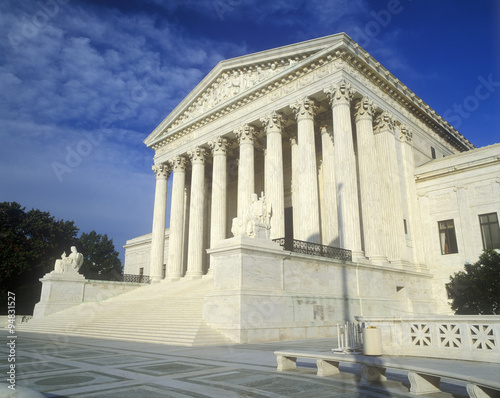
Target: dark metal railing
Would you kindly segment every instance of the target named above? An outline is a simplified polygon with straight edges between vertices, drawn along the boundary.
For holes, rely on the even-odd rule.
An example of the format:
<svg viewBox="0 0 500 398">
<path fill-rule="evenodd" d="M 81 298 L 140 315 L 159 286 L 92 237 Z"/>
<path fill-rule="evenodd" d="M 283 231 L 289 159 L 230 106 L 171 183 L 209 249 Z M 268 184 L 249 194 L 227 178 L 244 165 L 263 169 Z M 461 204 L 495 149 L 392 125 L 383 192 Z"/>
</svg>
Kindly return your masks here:
<svg viewBox="0 0 500 398">
<path fill-rule="evenodd" d="M 352 261 L 352 251 L 350 250 L 335 247 L 318 244 L 294 239 L 278 238 L 279 239 L 272 239 L 279 244 L 287 250 L 298 253 L 342 260 L 345 261 Z"/>
<path fill-rule="evenodd" d="M 122 282 L 141 283 L 146 284 L 150 284 L 151 280 L 150 276 L 145 275 L 123 274 L 118 274 L 106 275 L 99 274 L 95 275 L 88 276 L 88 279 L 93 280 L 109 281 Z"/>
<path fill-rule="evenodd" d="M 150 276 L 144 275 L 138 275 L 128 274 L 124 274 L 123 277 L 123 282 L 131 282 L 138 283 L 149 284 L 151 283 L 151 279 Z"/>
</svg>

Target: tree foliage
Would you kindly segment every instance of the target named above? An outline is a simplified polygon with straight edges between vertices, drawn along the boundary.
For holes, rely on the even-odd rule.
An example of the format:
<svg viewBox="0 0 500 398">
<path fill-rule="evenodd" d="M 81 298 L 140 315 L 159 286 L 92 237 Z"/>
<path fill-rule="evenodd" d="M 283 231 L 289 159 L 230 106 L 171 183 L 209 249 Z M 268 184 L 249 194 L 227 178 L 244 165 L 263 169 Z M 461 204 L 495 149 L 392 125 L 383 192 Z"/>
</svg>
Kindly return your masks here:
<svg viewBox="0 0 500 398">
<path fill-rule="evenodd" d="M 121 274 L 121 263 L 115 250 L 112 239 L 93 231 L 87 234 L 83 233 L 77 238 L 78 229 L 72 221 L 57 220 L 48 213 L 34 209 L 28 211 L 17 202 L 2 202 L 0 206 L 0 314 L 7 312 L 7 292 L 10 291 L 16 294 L 16 313 L 21 314 L 31 314 L 34 306 L 40 299 L 41 285 L 39 279 L 54 269 L 55 260 L 59 258 L 64 251 L 68 253 L 71 246 L 75 246 L 84 256 L 84 263 L 79 271 L 88 279 L 103 278 L 118 279 L 117 275 Z"/>
<path fill-rule="evenodd" d="M 477 262 L 473 264 L 465 263 L 465 271 L 461 271 L 456 273 L 450 278 L 450 282 L 446 285 L 448 296 L 452 301 L 451 306 L 457 315 L 496 315 L 500 314 L 500 254 L 494 250 L 485 250 Z"/>
<path fill-rule="evenodd" d="M 80 271 L 87 279 L 97 279 L 118 280 L 122 272 L 121 262 L 118 257 L 119 253 L 114 248 L 113 240 L 108 238 L 106 234 L 102 235 L 96 233 L 96 230 L 89 233 L 82 233 L 77 244 L 78 251 L 82 253 L 84 257 L 84 261 Z"/>
<path fill-rule="evenodd" d="M 5 312 L 7 291 L 15 292 L 23 286 L 28 287 L 21 290 L 39 297 L 40 285 L 38 279 L 51 270 L 56 258 L 60 257 L 61 253 L 76 242 L 77 228 L 72 221 L 56 220 L 49 213 L 34 209 L 27 211 L 16 202 L 2 202 L 0 206 L 0 306 L 0 313 Z M 35 297 L 18 297 L 17 311 L 26 311 L 25 304 L 29 307 L 34 304 Z"/>
</svg>

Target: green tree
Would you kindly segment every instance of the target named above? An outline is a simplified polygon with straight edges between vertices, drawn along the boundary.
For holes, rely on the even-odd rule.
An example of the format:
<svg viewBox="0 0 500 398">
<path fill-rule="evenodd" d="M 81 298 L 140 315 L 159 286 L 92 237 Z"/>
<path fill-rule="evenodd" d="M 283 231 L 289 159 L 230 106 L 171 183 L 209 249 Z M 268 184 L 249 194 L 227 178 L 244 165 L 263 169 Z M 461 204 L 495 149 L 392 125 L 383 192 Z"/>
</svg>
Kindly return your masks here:
<svg viewBox="0 0 500 398">
<path fill-rule="evenodd" d="M 461 271 L 456 273 L 450 277 L 450 281 L 446 286 L 448 296 L 452 301 L 451 306 L 457 315 L 496 315 L 500 314 L 500 254 L 494 250 L 485 250 L 477 262 L 473 264 L 465 263 L 465 272 Z"/>
<path fill-rule="evenodd" d="M 82 233 L 76 245 L 78 249 L 84 256 L 84 261 L 80 271 L 87 279 L 97 279 L 118 280 L 121 278 L 122 270 L 121 262 L 118 257 L 119 253 L 114 248 L 113 240 L 108 238 L 106 234 L 102 235 L 92 230 L 90 233 Z"/>
<path fill-rule="evenodd" d="M 72 221 L 57 220 L 48 213 L 33 209 L 28 211 L 17 202 L 2 202 L 0 206 L 0 313 L 6 313 L 6 302 L 7 292 L 12 290 L 16 295 L 16 313 L 31 314 L 35 303 L 39 301 L 41 286 L 39 279 L 53 268 L 55 260 L 60 257 L 61 253 L 75 243 L 78 229 Z"/>
</svg>

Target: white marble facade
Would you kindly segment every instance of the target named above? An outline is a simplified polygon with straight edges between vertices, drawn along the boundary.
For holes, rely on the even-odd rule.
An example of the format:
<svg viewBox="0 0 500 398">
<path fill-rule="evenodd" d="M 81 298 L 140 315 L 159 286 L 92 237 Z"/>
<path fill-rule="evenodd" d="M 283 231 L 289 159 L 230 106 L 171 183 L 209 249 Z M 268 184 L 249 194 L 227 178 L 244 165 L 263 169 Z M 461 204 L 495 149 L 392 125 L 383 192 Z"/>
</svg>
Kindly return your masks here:
<svg viewBox="0 0 500 398">
<path fill-rule="evenodd" d="M 348 249 L 353 252 L 353 262 L 416 275 L 420 273 L 428 279 L 434 277 L 433 293 L 440 298 L 440 311 L 447 311 L 444 284 L 451 273 L 462 268 L 464 260 L 475 261 L 482 250 L 481 233 L 477 219 L 479 214 L 500 213 L 499 168 L 500 145 L 475 150 L 473 145 L 347 35 L 343 33 L 220 62 L 205 78 L 144 141 L 146 145 L 155 150 L 153 170 L 157 178 L 152 234 L 129 241 L 126 246 L 125 273 L 138 274 L 140 268 L 155 281 L 202 277 L 213 272 L 209 250 L 231 236 L 231 221 L 247 208 L 252 194 L 264 192 L 272 211 L 270 239 L 291 236 L 295 239 Z M 454 218 L 460 255 L 452 256 L 441 255 L 438 222 Z M 172 190 L 170 228 L 165 232 L 168 188 Z M 465 164 L 459 171 L 452 168 L 459 164 Z"/>
</svg>

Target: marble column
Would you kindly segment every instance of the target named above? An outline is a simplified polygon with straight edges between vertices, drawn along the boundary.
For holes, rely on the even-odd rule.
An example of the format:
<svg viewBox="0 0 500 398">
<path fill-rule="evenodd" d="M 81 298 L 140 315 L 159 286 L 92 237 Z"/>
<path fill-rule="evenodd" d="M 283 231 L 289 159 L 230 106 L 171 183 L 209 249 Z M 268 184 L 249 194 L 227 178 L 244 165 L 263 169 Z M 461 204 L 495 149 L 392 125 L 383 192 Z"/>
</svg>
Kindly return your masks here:
<svg viewBox="0 0 500 398">
<path fill-rule="evenodd" d="M 322 143 L 322 160 L 323 196 L 324 216 L 323 214 L 324 225 L 323 244 L 325 245 L 338 247 L 338 225 L 337 204 L 337 200 L 335 192 L 336 183 L 335 182 L 335 162 L 334 145 L 332 131 L 325 122 L 320 125 L 320 131 Z"/>
<path fill-rule="evenodd" d="M 330 100 L 332 109 L 333 121 L 335 164 L 335 175 L 337 190 L 337 202 L 339 233 L 339 242 L 341 247 L 352 251 L 354 256 L 362 256 L 360 225 L 357 182 L 357 176 L 352 129 L 350 107 L 352 97 L 355 91 L 351 88 L 349 83 L 345 81 L 341 81 L 324 90 Z"/>
<path fill-rule="evenodd" d="M 239 157 L 238 174 L 237 212 L 238 218 L 242 218 L 247 210 L 251 202 L 251 196 L 255 191 L 254 158 L 254 141 L 256 133 L 254 127 L 247 124 L 234 131 L 234 132 L 239 142 L 240 153 Z"/>
<path fill-rule="evenodd" d="M 402 146 L 403 164 L 405 172 L 406 189 L 406 193 L 408 204 L 408 219 L 407 221 L 408 235 L 411 241 L 413 261 L 414 263 L 425 264 L 425 250 L 423 244 L 423 240 L 420 220 L 422 219 L 419 210 L 418 199 L 414 174 L 415 170 L 414 160 L 412 146 L 412 133 L 407 125 L 400 126 L 400 141 Z M 464 202 L 460 201 L 458 203 L 462 204 Z"/>
<path fill-rule="evenodd" d="M 167 202 L 167 181 L 170 174 L 170 170 L 166 164 L 160 164 L 158 165 L 154 165 L 152 168 L 156 176 L 156 182 L 152 236 L 150 267 L 150 276 L 153 283 L 159 282 L 162 278 L 162 274 L 164 261 L 165 234 Z"/>
<path fill-rule="evenodd" d="M 375 119 L 375 145 L 380 175 L 381 194 L 383 206 L 382 213 L 386 230 L 387 256 L 390 261 L 400 261 L 405 257 L 406 247 L 403 218 L 400 181 L 398 167 L 396 148 L 396 141 L 394 131 L 394 120 L 392 115 L 387 112 L 383 112 Z"/>
<path fill-rule="evenodd" d="M 363 98 L 355 104 L 355 118 L 357 138 L 359 184 L 361 207 L 362 228 L 364 240 L 364 248 L 365 256 L 376 263 L 387 262 L 385 235 L 382 225 L 383 223 L 381 202 L 380 179 L 378 166 L 375 149 L 375 140 L 373 130 L 373 118 L 374 110 L 373 101 L 366 97 Z"/>
<path fill-rule="evenodd" d="M 317 169 L 316 153 L 314 131 L 314 118 L 317 107 L 312 99 L 306 97 L 290 105 L 295 114 L 297 121 L 298 149 L 300 156 L 300 161 L 298 165 L 298 180 L 299 186 L 300 222 L 298 239 L 315 243 L 321 243 L 319 207 L 319 201 Z"/>
<path fill-rule="evenodd" d="M 191 185 L 190 210 L 188 236 L 188 253 L 186 277 L 193 278 L 201 278 L 203 273 L 204 237 L 203 238 L 204 224 L 205 192 L 205 149 L 197 146 L 193 151 L 187 152 L 192 164 Z"/>
<path fill-rule="evenodd" d="M 285 237 L 284 198 L 283 152 L 282 147 L 282 134 L 284 118 L 281 114 L 274 112 L 260 120 L 264 125 L 267 138 L 267 146 L 265 160 L 265 192 L 268 208 L 272 214 L 270 222 L 271 226 L 270 235 L 271 239 L 281 238 Z"/>
<path fill-rule="evenodd" d="M 296 134 L 292 134 L 289 139 L 290 140 L 291 156 L 291 188 L 292 206 L 293 228 L 293 238 L 297 240 L 299 235 L 300 217 L 299 190 L 298 171 L 299 158 L 298 145 Z"/>
<path fill-rule="evenodd" d="M 217 242 L 226 239 L 227 211 L 227 153 L 229 146 L 227 139 L 219 136 L 209 143 L 212 152 L 213 158 L 212 194 L 211 213 L 210 240 L 210 247 L 213 247 Z"/>
<path fill-rule="evenodd" d="M 184 225 L 184 207 L 186 159 L 182 156 L 178 156 L 170 161 L 171 168 L 173 172 L 172 195 L 171 205 L 170 226 L 168 260 L 167 264 L 168 268 L 167 280 L 177 280 L 182 276 L 183 264 L 183 247 Z"/>
</svg>

